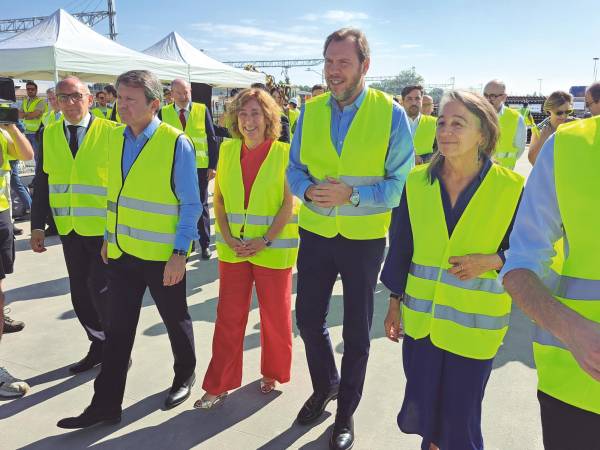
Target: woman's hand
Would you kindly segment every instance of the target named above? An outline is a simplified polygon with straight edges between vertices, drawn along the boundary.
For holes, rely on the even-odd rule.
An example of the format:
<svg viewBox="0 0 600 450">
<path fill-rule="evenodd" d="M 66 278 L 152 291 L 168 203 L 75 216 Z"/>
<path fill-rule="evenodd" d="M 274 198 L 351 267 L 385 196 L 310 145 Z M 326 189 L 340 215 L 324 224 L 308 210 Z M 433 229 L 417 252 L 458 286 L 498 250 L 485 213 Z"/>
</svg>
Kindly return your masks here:
<svg viewBox="0 0 600 450">
<path fill-rule="evenodd" d="M 404 330 L 403 330 L 401 314 L 402 314 L 401 304 L 400 300 L 392 297 L 390 297 L 390 301 L 389 305 L 388 312 L 384 321 L 384 327 L 386 336 L 392 341 L 397 342 L 404 336 Z"/>
<path fill-rule="evenodd" d="M 237 257 L 244 257 L 240 255 L 244 250 L 244 241 L 240 240 L 240 239 L 230 236 L 226 238 L 224 238 L 226 244 L 235 252 Z"/>
<path fill-rule="evenodd" d="M 265 241 L 261 238 L 255 238 L 244 242 L 244 248 L 241 254 L 241 257 L 249 257 L 253 256 L 262 250 L 266 247 Z"/>
<path fill-rule="evenodd" d="M 454 256 L 449 258 L 449 262 L 453 267 L 447 270 L 450 274 L 463 281 L 469 280 L 477 277 L 491 270 L 500 270 L 503 264 L 500 257 L 496 254 L 485 255 L 483 254 L 469 254 L 471 255 L 459 256 Z"/>
</svg>

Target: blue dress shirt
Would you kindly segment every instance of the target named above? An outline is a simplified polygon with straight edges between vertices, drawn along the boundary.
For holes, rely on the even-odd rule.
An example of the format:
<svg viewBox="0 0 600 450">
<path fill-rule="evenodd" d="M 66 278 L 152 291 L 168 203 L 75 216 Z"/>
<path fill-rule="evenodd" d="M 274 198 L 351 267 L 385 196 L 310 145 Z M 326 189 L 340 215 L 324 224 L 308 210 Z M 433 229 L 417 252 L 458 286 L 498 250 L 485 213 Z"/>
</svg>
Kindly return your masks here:
<svg viewBox="0 0 600 450">
<path fill-rule="evenodd" d="M 506 262 L 500 273 L 501 280 L 507 272 L 516 269 L 526 269 L 530 270 L 543 279 L 549 275 L 551 259 L 555 254 L 554 245 L 557 240 L 564 236 L 564 246 L 565 256 L 568 255 L 568 242 L 563 230 L 561 217 L 558 205 L 554 175 L 554 135 L 552 135 L 543 146 L 527 182 L 522 201 L 517 214 L 513 230 L 510 239 L 510 248 L 506 254 Z"/>
<path fill-rule="evenodd" d="M 197 223 L 202 211 L 202 205 L 200 200 L 196 166 L 195 151 L 193 145 L 187 138 L 179 137 L 176 144 L 173 178 L 175 194 L 180 203 L 179 216 L 174 245 L 174 249 L 187 251 L 192 241 L 198 238 Z M 139 154 L 144 146 L 162 122 L 155 116 L 148 126 L 136 138 L 128 125 L 124 132 L 125 141 L 123 150 L 122 165 L 123 173 L 126 177 Z"/>
<path fill-rule="evenodd" d="M 398 206 L 405 180 L 414 164 L 414 155 L 412 138 L 406 114 L 403 108 L 394 103 L 392 114 L 391 132 L 385 164 L 385 175 L 384 180 L 373 185 L 357 187 L 360 198 L 360 206 L 381 206 L 392 208 Z M 303 109 L 296 123 L 296 129 L 291 146 L 289 165 L 287 171 L 287 177 L 292 193 L 303 200 L 306 191 L 313 183 L 310 178 L 307 166 L 301 163 L 300 154 L 304 109 Z M 354 118 L 367 93 L 366 87 L 354 102 L 341 109 L 336 101 L 331 97 L 328 103 L 331 108 L 331 140 L 338 154 L 341 154 L 344 141 Z"/>
</svg>

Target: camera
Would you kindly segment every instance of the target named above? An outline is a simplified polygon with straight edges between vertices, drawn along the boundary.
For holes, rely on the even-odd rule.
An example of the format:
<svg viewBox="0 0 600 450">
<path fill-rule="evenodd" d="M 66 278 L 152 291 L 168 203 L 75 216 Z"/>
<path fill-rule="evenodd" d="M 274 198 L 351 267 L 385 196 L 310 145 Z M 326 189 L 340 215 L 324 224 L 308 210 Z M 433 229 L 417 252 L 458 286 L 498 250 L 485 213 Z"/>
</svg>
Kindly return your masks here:
<svg viewBox="0 0 600 450">
<path fill-rule="evenodd" d="M 0 77 L 0 124 L 17 124 L 19 120 L 19 113 L 18 109 L 11 106 L 16 100 L 14 83 L 12 79 Z"/>
</svg>

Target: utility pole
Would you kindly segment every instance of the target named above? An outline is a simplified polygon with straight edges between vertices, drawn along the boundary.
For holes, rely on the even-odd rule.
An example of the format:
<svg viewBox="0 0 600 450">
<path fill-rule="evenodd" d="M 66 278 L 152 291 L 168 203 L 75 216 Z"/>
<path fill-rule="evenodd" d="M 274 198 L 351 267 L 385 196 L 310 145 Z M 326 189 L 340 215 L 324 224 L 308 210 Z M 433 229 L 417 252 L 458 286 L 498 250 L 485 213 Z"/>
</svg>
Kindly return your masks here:
<svg viewBox="0 0 600 450">
<path fill-rule="evenodd" d="M 593 59 L 594 63 L 593 77 L 593 81 L 596 82 L 597 78 L 597 64 L 599 59 L 598 57 L 594 57 Z"/>
<path fill-rule="evenodd" d="M 542 96 L 542 81 L 543 79 L 541 78 L 536 79 L 538 80 L 539 84 L 539 90 L 538 95 L 541 96 Z"/>
</svg>

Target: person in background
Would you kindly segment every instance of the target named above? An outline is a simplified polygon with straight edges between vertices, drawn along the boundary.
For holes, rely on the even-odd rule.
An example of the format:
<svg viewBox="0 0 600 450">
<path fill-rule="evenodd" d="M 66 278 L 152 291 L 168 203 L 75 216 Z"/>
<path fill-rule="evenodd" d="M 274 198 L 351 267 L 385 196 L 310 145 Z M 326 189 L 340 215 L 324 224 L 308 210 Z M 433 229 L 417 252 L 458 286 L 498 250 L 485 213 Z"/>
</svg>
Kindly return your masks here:
<svg viewBox="0 0 600 450">
<path fill-rule="evenodd" d="M 91 112 L 94 116 L 106 119 L 110 119 L 112 113 L 112 109 L 108 107 L 107 102 L 107 97 L 106 92 L 102 91 L 98 91 L 95 96 L 97 106 L 92 109 Z"/>
<path fill-rule="evenodd" d="M 110 84 L 109 84 L 103 88 L 106 95 L 107 108 L 116 109 L 117 92 L 114 86 Z"/>
<path fill-rule="evenodd" d="M 5 315 L 5 298 L 3 282 L 7 274 L 12 273 L 15 257 L 15 246 L 13 234 L 13 227 L 10 215 L 10 208 L 5 176 L 0 176 L 0 183 L 0 342 L 4 332 L 20 331 L 22 322 L 16 323 L 9 317 Z M 13 124 L 0 124 L 0 167 L 4 174 L 10 172 L 9 157 L 18 160 L 31 160 L 34 156 L 33 148 L 27 137 Z M 14 398 L 22 396 L 30 389 L 27 383 L 12 376 L 5 367 L 0 367 L 0 398 Z M 19 331 L 13 328 L 18 327 Z"/>
<path fill-rule="evenodd" d="M 316 84 L 312 86 L 311 91 L 311 97 L 315 97 L 320 95 L 326 92 L 326 87 L 322 84 Z"/>
<path fill-rule="evenodd" d="M 166 87 L 163 90 L 163 103 L 165 106 L 173 103 L 173 101 L 171 89 L 170 89 Z"/>
<path fill-rule="evenodd" d="M 171 91 L 174 102 L 161 108 L 157 117 L 164 122 L 186 133 L 194 145 L 196 156 L 197 175 L 200 197 L 202 204 L 202 214 L 197 224 L 199 239 L 201 258 L 207 260 L 211 258 L 210 243 L 210 218 L 208 204 L 208 184 L 215 177 L 218 158 L 218 147 L 210 112 L 203 103 L 192 102 L 191 95 L 191 85 L 184 79 L 174 79 L 171 85 Z"/>
<path fill-rule="evenodd" d="M 289 143 L 291 139 L 290 121 L 287 115 L 287 109 L 284 96 L 278 87 L 272 87 L 269 92 L 279 106 L 281 111 L 281 134 L 278 140 L 282 142 L 286 142 Z"/>
<path fill-rule="evenodd" d="M 23 101 L 19 113 L 19 117 L 22 121 L 25 127 L 25 135 L 31 144 L 36 154 L 37 155 L 38 142 L 37 139 L 36 134 L 41 124 L 41 118 L 47 108 L 47 106 L 43 99 L 37 96 L 38 92 L 38 87 L 36 83 L 32 81 L 28 81 L 26 84 L 27 97 Z M 36 157 L 36 164 L 37 162 L 37 156 Z"/>
<path fill-rule="evenodd" d="M 432 116 L 434 111 L 434 103 L 433 98 L 429 95 L 424 94 L 423 96 L 421 113 L 425 115 Z"/>
<path fill-rule="evenodd" d="M 42 117 L 42 126 L 45 127 L 61 119 L 62 115 L 56 96 L 55 92 L 55 88 L 51 88 L 47 89 L 46 93 L 47 95 L 48 109 Z"/>
<path fill-rule="evenodd" d="M 415 164 L 421 164 L 430 160 L 434 153 L 436 146 L 435 142 L 436 124 L 436 118 L 422 113 L 423 87 L 419 85 L 409 85 L 402 89 L 402 104 L 407 114 L 412 134 L 415 154 Z"/>
<path fill-rule="evenodd" d="M 505 105 L 506 97 L 507 99 L 505 83 L 499 80 L 492 80 L 485 85 L 483 95 L 492 105 L 499 116 L 500 136 L 493 157 L 496 162 L 510 169 L 514 169 L 516 162 L 521 156 L 525 149 L 527 138 L 527 128 L 524 119 L 518 112 Z"/>
<path fill-rule="evenodd" d="M 600 115 L 600 82 L 595 82 L 586 89 L 585 98 L 586 108 L 588 109 L 592 116 L 596 116 Z"/>
<path fill-rule="evenodd" d="M 276 140 L 280 133 L 280 108 L 268 93 L 260 89 L 246 89 L 233 100 L 228 111 L 233 139 L 222 143 L 216 181 L 214 199 L 217 228 L 217 249 L 219 260 L 219 299 L 213 341 L 213 354 L 203 382 L 204 395 L 194 406 L 206 410 L 223 402 L 229 391 L 241 386 L 242 376 L 243 342 L 253 289 L 255 285 L 259 304 L 262 354 L 260 392 L 267 394 L 275 389 L 277 383 L 287 383 L 290 379 L 292 352 L 291 297 L 292 269 L 297 257 L 298 231 L 297 220 L 293 220 L 293 196 L 287 184 L 285 173 L 289 157 L 289 145 Z"/>
<path fill-rule="evenodd" d="M 403 402 L 397 421 L 402 432 L 422 436 L 421 450 L 484 450 L 481 428 L 481 409 L 485 388 L 492 369 L 493 360 L 508 328 L 512 300 L 497 280 L 497 273 L 502 267 L 512 224 L 524 183 L 523 177 L 492 162 L 491 158 L 499 133 L 498 119 L 492 106 L 480 95 L 461 91 L 450 91 L 441 100 L 437 131 L 438 151 L 429 164 L 416 167 L 409 175 L 400 203 L 396 226 L 380 279 L 392 292 L 384 325 L 386 336 L 396 342 L 404 336 L 402 354 L 406 384 Z"/>
<path fill-rule="evenodd" d="M 529 147 L 528 158 L 531 164 L 534 165 L 540 151 L 544 144 L 552 134 L 554 134 L 559 126 L 575 119 L 571 116 L 573 112 L 573 98 L 571 94 L 563 91 L 554 91 L 545 100 L 543 108 L 544 111 L 549 117 L 542 122 L 538 126 L 539 133 L 532 133 L 531 143 Z"/>
</svg>

